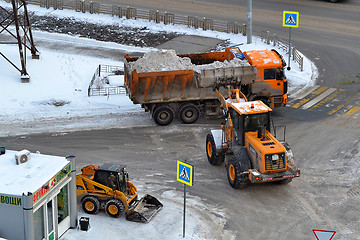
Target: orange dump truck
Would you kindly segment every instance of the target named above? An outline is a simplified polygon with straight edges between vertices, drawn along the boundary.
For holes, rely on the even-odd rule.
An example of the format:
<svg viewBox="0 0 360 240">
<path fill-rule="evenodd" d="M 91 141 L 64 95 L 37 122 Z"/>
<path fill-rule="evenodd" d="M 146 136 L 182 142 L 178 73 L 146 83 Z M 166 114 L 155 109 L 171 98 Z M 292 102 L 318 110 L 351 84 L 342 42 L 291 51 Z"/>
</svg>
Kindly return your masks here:
<svg viewBox="0 0 360 240">
<path fill-rule="evenodd" d="M 192 123 L 196 121 L 201 112 L 208 116 L 221 114 L 219 103 L 214 90 L 216 87 L 223 94 L 227 93 L 227 88 L 239 89 L 251 100 L 261 100 L 272 106 L 283 106 L 286 102 L 286 89 L 287 87 L 283 72 L 284 62 L 279 54 L 273 51 L 268 51 L 271 58 L 276 58 L 271 61 L 275 64 L 271 65 L 267 59 L 262 62 L 254 64 L 254 59 L 251 59 L 251 53 L 242 52 L 237 48 L 228 48 L 223 52 L 216 52 L 200 53 L 177 55 L 177 57 L 190 59 L 192 65 L 186 67 L 187 69 L 170 70 L 165 68 L 152 71 L 139 71 L 133 65 L 142 58 L 126 56 L 124 60 L 125 86 L 131 100 L 136 104 L 141 104 L 145 111 L 150 111 L 155 122 L 160 125 L 165 125 L 170 124 L 176 115 L 182 123 Z M 269 79 L 270 74 L 267 65 L 274 71 L 274 79 Z M 245 57 L 249 57 L 251 61 L 239 60 L 239 54 Z M 264 72 L 267 74 L 265 80 L 263 77 Z"/>
</svg>

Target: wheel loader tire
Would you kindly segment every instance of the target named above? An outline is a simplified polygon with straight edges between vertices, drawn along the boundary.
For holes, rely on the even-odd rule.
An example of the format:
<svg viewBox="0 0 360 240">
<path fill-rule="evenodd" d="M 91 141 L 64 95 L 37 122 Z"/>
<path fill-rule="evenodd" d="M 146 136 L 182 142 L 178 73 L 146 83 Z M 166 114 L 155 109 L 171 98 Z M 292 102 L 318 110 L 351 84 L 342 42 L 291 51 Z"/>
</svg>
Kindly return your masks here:
<svg viewBox="0 0 360 240">
<path fill-rule="evenodd" d="M 209 133 L 206 138 L 206 151 L 208 160 L 211 165 L 220 165 L 224 160 L 224 155 L 222 152 L 221 154 L 217 153 L 216 148 L 215 142 L 212 134 L 210 133 Z"/>
<path fill-rule="evenodd" d="M 237 158 L 233 155 L 229 156 L 229 161 L 227 165 L 227 172 L 228 180 L 231 186 L 235 189 L 239 189 L 244 188 L 250 183 L 249 179 L 245 176 L 242 176 L 241 173 L 248 170 L 251 166 L 250 161 L 247 155 L 244 154 L 246 154 L 246 150 L 244 148 L 245 152 L 244 151 L 240 151 L 240 159 L 235 159 Z"/>
<path fill-rule="evenodd" d="M 179 111 L 179 117 L 182 122 L 186 124 L 190 124 L 195 122 L 198 120 L 200 113 L 200 112 L 197 106 L 191 103 L 186 103 L 181 106 L 180 107 L 178 113 Z"/>
<path fill-rule="evenodd" d="M 158 125 L 163 126 L 170 124 L 172 122 L 174 115 L 173 109 L 168 106 L 164 105 L 163 105 L 155 108 L 153 115 L 154 120 Z"/>
<path fill-rule="evenodd" d="M 97 214 L 100 208 L 100 204 L 99 200 L 95 197 L 91 196 L 87 196 L 83 198 L 82 203 L 82 207 L 85 213 L 92 214 Z"/>
<path fill-rule="evenodd" d="M 124 207 L 121 201 L 114 199 L 110 199 L 112 200 L 107 201 L 105 205 L 105 210 L 106 214 L 110 216 L 111 217 L 116 218 L 120 216 L 123 211 Z"/>
</svg>

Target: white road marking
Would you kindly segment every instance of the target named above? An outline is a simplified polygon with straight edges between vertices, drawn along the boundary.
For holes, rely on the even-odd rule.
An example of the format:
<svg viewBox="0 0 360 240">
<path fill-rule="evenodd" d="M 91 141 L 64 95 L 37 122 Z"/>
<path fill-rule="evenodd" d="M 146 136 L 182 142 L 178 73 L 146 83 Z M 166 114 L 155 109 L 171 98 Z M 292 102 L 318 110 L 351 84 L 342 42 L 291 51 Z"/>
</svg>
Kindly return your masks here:
<svg viewBox="0 0 360 240">
<path fill-rule="evenodd" d="M 302 106 L 301 108 L 304 109 L 308 109 L 319 102 L 326 97 L 329 96 L 329 95 L 337 90 L 336 88 L 330 88 L 328 89 L 318 96 Z"/>
<path fill-rule="evenodd" d="M 292 99 L 290 99 L 292 100 L 288 102 L 287 106 L 289 106 L 293 105 L 292 103 L 297 100 L 300 99 L 302 99 L 314 91 L 320 87 L 319 85 L 316 85 L 310 88 L 310 89 L 298 96 Z"/>
</svg>

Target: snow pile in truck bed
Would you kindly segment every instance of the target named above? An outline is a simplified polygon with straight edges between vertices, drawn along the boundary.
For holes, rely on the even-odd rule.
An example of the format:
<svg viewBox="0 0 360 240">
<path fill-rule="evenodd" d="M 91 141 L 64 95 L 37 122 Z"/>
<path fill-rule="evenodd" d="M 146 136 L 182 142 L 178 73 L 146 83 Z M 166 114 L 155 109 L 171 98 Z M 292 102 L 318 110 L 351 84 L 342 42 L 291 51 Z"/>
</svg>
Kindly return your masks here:
<svg viewBox="0 0 360 240">
<path fill-rule="evenodd" d="M 192 64 L 190 58 L 186 57 L 181 57 L 177 56 L 175 50 L 164 50 L 160 51 L 153 51 L 145 53 L 143 57 L 134 62 L 130 62 L 131 69 L 135 70 L 139 73 L 150 72 L 169 71 L 178 70 L 193 70 L 200 73 L 204 69 L 227 68 L 232 67 L 236 67 L 249 65 L 248 61 L 244 61 L 236 58 L 230 61 L 225 60 L 224 62 L 216 61 L 210 64 L 198 65 Z"/>
<path fill-rule="evenodd" d="M 199 73 L 201 73 L 201 70 L 211 69 L 222 68 L 236 67 L 243 66 L 250 66 L 250 65 L 247 61 L 241 60 L 237 58 L 235 58 L 230 61 L 225 60 L 224 62 L 216 61 L 210 64 L 198 65 L 195 66 L 193 70 Z"/>
<path fill-rule="evenodd" d="M 195 65 L 191 63 L 190 58 L 186 57 L 182 58 L 177 56 L 175 50 L 164 50 L 160 51 L 153 51 L 145 53 L 143 57 L 139 58 L 136 62 L 131 63 L 131 69 L 134 70 L 135 68 L 138 73 L 149 72 L 170 71 L 175 70 L 192 70 Z"/>
</svg>

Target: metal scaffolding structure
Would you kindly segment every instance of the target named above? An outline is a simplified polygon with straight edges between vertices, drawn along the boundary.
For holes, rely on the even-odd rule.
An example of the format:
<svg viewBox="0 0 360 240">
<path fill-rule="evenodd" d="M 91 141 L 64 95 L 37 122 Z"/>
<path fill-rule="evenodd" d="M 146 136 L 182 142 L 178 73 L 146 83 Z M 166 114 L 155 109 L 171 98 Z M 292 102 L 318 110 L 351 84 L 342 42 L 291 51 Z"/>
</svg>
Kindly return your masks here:
<svg viewBox="0 0 360 240">
<path fill-rule="evenodd" d="M 21 78 L 22 82 L 29 82 L 29 76 L 26 69 L 26 49 L 30 50 L 33 59 L 39 59 L 39 52 L 36 48 L 33 39 L 29 17 L 28 13 L 27 8 L 26 0 L 11 0 L 12 6 L 12 11 L 0 6 L 0 55 L 21 73 Z M 9 44 L 14 44 L 18 45 L 20 61 L 20 65 L 19 67 L 4 54 L 1 50 L 1 46 L 7 45 Z"/>
</svg>

